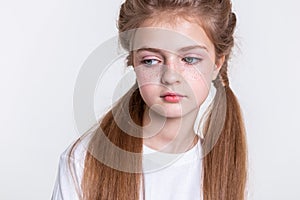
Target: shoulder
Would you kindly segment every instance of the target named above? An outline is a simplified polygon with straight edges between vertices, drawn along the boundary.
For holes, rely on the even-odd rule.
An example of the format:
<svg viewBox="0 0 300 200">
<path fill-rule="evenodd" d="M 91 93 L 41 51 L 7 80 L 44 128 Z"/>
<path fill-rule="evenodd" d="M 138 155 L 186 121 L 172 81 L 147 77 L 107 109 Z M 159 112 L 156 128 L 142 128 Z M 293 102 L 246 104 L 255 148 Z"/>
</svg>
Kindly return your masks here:
<svg viewBox="0 0 300 200">
<path fill-rule="evenodd" d="M 97 126 L 94 126 L 65 149 L 65 150 L 60 156 L 59 167 L 68 167 L 72 169 L 73 166 L 74 170 L 75 174 L 76 173 L 81 171 L 84 167 L 85 157 L 89 147 L 90 142 L 94 135 L 95 131 L 96 129 L 97 131 Z"/>
<path fill-rule="evenodd" d="M 89 137 L 87 136 L 78 139 L 74 142 L 68 147 L 66 149 L 60 156 L 57 175 L 55 184 L 52 196 L 52 200 L 75 200 L 80 199 L 81 193 L 80 184 L 81 186 L 81 181 L 83 174 L 85 158 L 89 142 Z"/>
</svg>

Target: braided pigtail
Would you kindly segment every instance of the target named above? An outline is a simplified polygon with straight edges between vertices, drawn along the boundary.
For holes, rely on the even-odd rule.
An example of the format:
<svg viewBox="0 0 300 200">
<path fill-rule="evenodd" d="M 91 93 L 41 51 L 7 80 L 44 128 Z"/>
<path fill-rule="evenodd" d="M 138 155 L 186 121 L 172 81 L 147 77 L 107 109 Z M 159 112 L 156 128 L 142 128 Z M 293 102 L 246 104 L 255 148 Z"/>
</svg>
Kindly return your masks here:
<svg viewBox="0 0 300 200">
<path fill-rule="evenodd" d="M 222 44 L 215 50 L 226 53 L 225 60 L 217 78 L 213 82 L 217 92 L 211 110 L 208 115 L 204 130 L 205 134 L 203 145 L 203 151 L 205 155 L 203 162 L 203 168 L 204 172 L 203 181 L 203 190 L 204 200 L 243 200 L 245 197 L 245 191 L 247 172 L 247 166 L 246 141 L 245 130 L 240 107 L 237 99 L 229 85 L 227 70 L 230 50 L 233 45 L 233 39 L 232 35 L 236 22 L 236 17 L 234 13 L 231 13 L 228 22 L 227 29 L 224 30 Z M 219 119 L 215 116 L 221 116 L 225 118 Z M 226 47 L 227 51 L 221 50 Z"/>
</svg>

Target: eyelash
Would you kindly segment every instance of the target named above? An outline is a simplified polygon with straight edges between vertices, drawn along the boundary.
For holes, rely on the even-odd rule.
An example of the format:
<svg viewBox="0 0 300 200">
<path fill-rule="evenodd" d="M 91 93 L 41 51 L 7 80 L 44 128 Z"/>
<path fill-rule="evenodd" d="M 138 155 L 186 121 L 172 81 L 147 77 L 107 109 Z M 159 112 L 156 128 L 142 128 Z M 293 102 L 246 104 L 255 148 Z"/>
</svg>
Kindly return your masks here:
<svg viewBox="0 0 300 200">
<path fill-rule="evenodd" d="M 200 62 L 202 59 L 200 58 L 188 56 L 189 57 L 186 57 L 182 58 L 182 62 L 183 61 L 188 65 L 194 65 Z M 187 61 L 187 59 L 192 59 L 197 61 L 191 63 Z"/>
<path fill-rule="evenodd" d="M 141 64 L 148 66 L 152 66 L 155 65 L 160 62 L 158 59 L 145 59 L 141 61 Z M 146 64 L 148 63 L 145 63 L 149 61 L 157 61 L 157 63 L 155 64 Z"/>
<path fill-rule="evenodd" d="M 184 64 L 190 65 L 194 65 L 200 62 L 201 61 L 203 60 L 201 58 L 188 56 L 189 57 L 186 57 L 182 58 L 182 61 L 186 63 Z M 141 64 L 148 66 L 153 66 L 161 62 L 159 59 L 152 58 L 154 59 L 147 59 L 141 60 Z M 146 63 L 150 61 L 155 61 L 158 63 L 152 64 Z M 193 62 L 188 62 L 187 59 L 192 59 L 195 61 Z"/>
</svg>

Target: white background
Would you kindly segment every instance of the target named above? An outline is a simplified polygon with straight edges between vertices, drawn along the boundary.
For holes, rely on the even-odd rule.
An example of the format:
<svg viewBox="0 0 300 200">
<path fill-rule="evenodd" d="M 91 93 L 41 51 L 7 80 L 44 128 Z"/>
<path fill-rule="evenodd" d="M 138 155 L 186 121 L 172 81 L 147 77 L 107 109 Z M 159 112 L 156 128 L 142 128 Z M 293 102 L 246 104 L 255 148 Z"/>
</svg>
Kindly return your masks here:
<svg viewBox="0 0 300 200">
<path fill-rule="evenodd" d="M 33 200 L 50 199 L 57 171 L 59 155 L 78 136 L 73 118 L 73 92 L 76 79 L 81 66 L 91 52 L 103 42 L 116 34 L 116 22 L 120 1 L 72 0 L 51 0 L 46 1 L 34 0 L 16 0 L 8 1 L 0 0 L 0 7 L 0 132 L 1 136 L 0 155 L 0 200 L 28 199 Z M 240 100 L 246 124 L 249 147 L 249 164 L 250 171 L 249 182 L 250 198 L 256 200 L 284 200 L 300 200 L 299 182 L 300 178 L 300 151 L 299 144 L 300 136 L 299 115 L 300 111 L 299 77 L 300 22 L 299 2 L 295 0 L 235 1 L 233 3 L 238 17 L 238 22 L 236 38 L 238 46 L 233 57 L 230 73 L 231 86 Z"/>
</svg>

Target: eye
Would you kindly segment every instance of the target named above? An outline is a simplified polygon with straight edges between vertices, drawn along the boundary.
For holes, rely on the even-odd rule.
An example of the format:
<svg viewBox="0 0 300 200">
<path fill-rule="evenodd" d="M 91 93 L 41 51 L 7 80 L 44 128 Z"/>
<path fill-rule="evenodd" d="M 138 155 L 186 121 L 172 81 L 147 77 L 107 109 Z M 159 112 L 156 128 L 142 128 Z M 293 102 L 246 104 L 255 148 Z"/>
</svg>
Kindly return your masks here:
<svg viewBox="0 0 300 200">
<path fill-rule="evenodd" d="M 156 59 L 145 59 L 141 61 L 141 63 L 147 66 L 152 66 L 158 64 L 160 61 Z"/>
<path fill-rule="evenodd" d="M 187 64 L 192 65 L 196 64 L 202 60 L 200 58 L 192 57 L 184 57 L 182 60 L 187 63 Z"/>
</svg>

